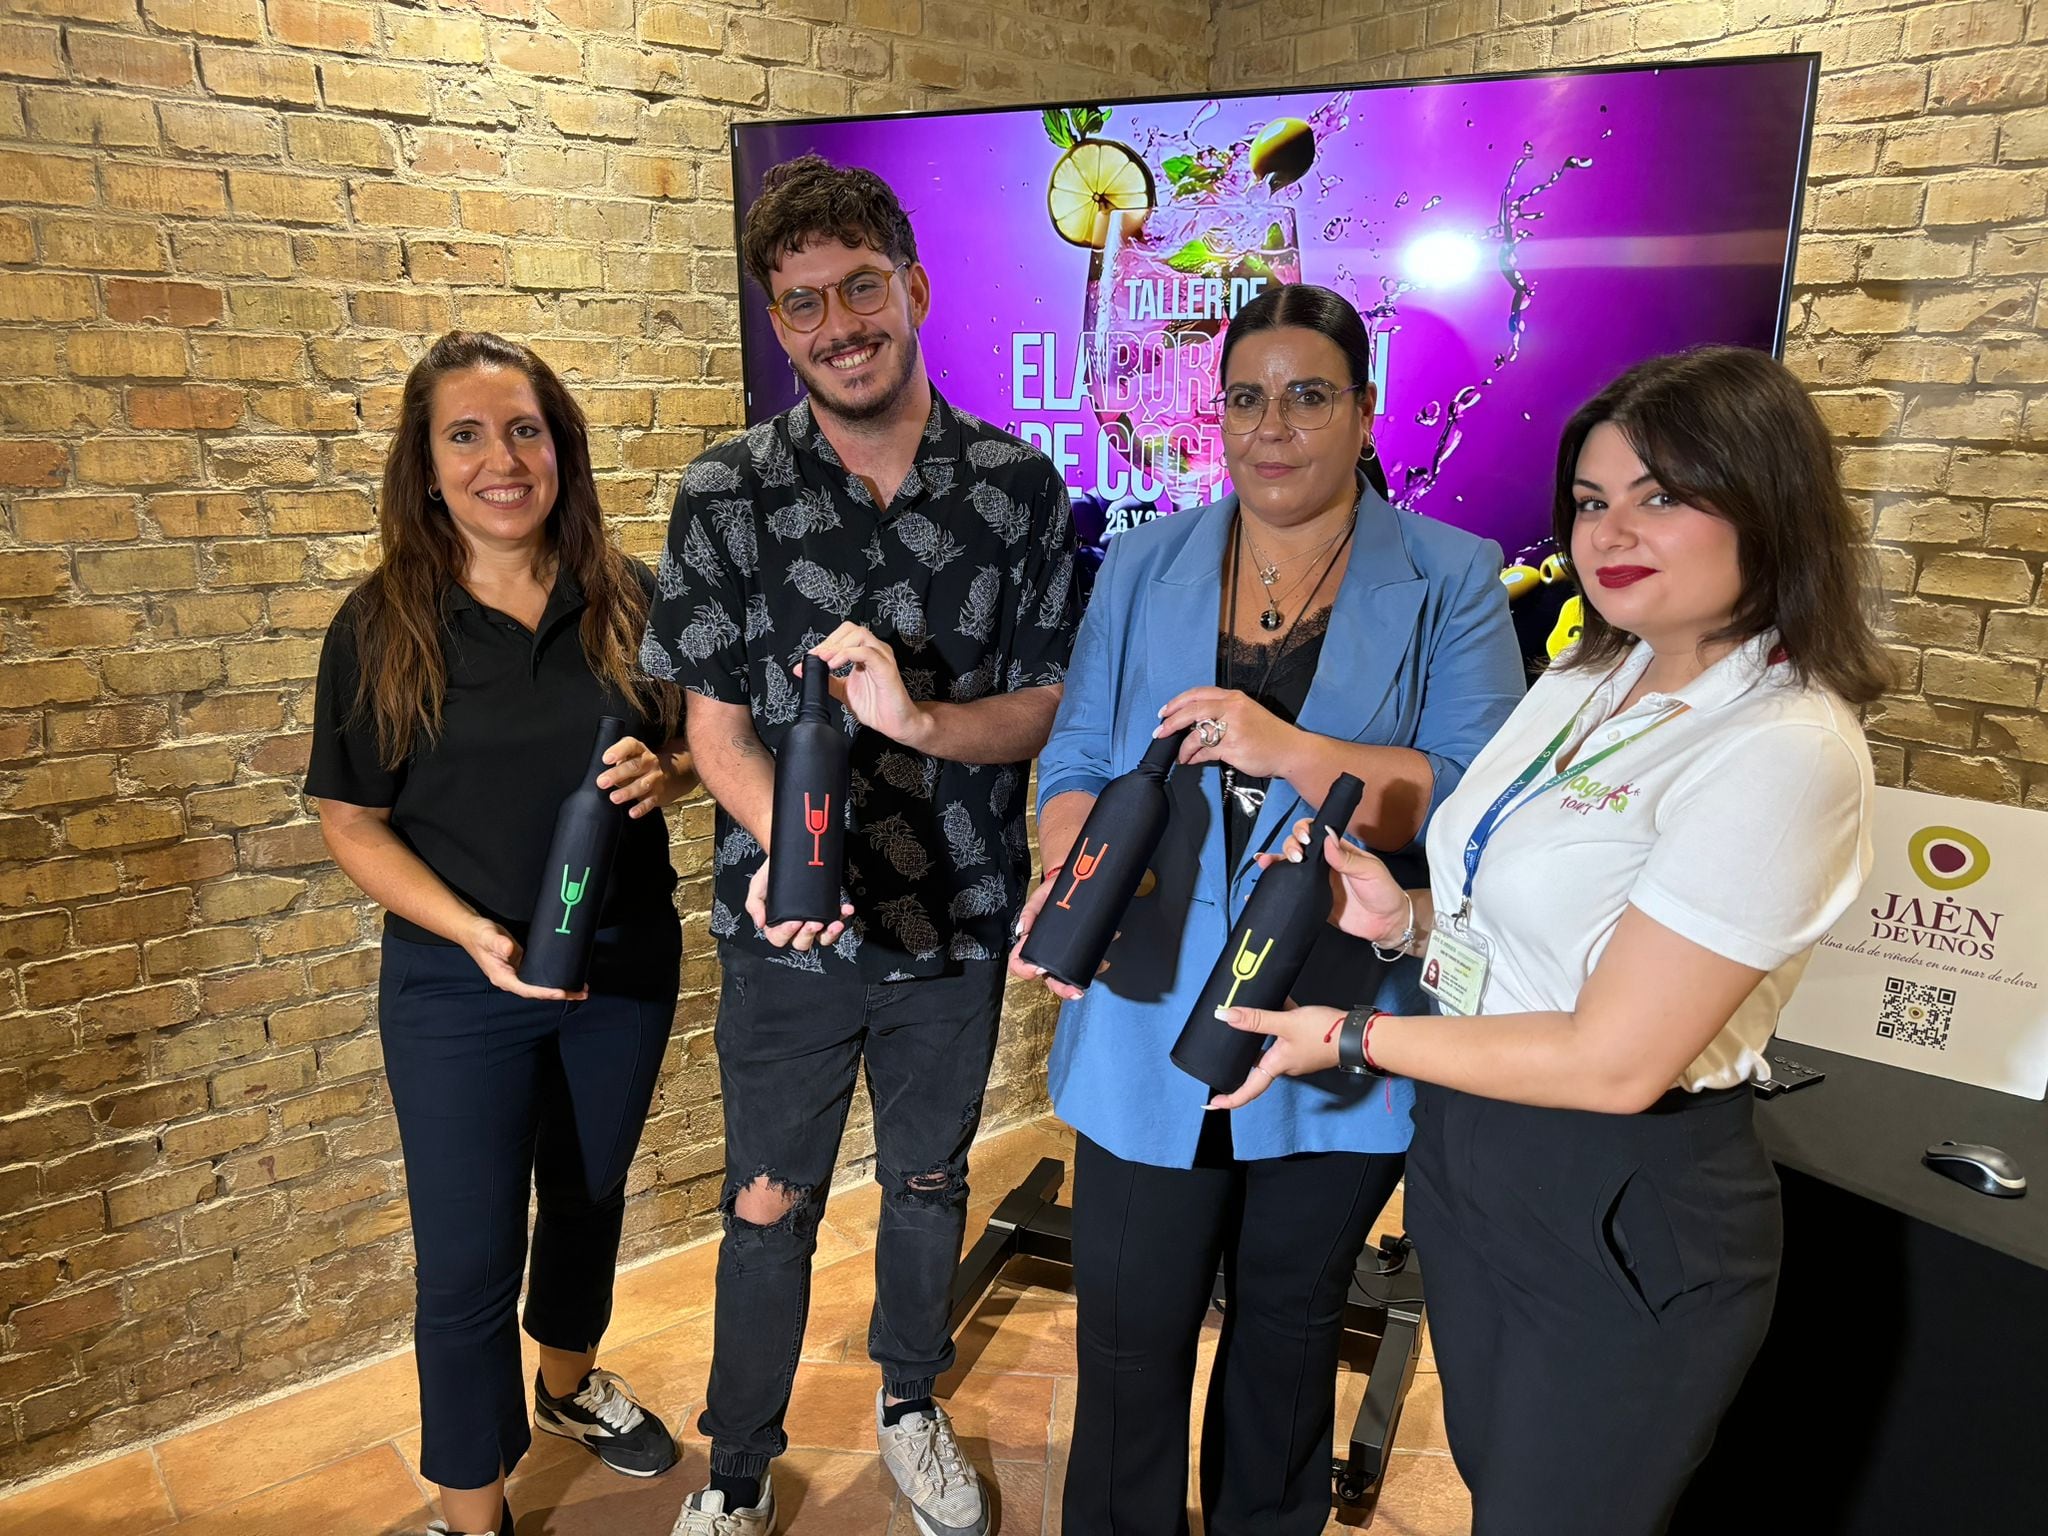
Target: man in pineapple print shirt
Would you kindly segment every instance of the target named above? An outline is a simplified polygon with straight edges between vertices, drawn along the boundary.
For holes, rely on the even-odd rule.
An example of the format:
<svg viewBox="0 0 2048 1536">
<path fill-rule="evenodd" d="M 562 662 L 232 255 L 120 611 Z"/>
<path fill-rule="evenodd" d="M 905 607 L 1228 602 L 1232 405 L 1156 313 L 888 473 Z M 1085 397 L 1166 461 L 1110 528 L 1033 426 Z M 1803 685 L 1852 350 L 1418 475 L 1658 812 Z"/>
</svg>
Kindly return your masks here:
<svg viewBox="0 0 2048 1536">
<path fill-rule="evenodd" d="M 858 1071 L 868 1073 L 882 1201 L 869 1351 L 881 1371 L 875 1414 L 882 1453 L 928 1536 L 985 1532 L 989 1503 L 931 1390 L 953 1359 L 947 1305 L 964 1233 L 967 1160 L 996 1043 L 1009 929 L 1030 881 L 1024 813 L 1028 764 L 1048 737 L 1078 619 L 1072 522 L 1063 481 L 1045 456 L 946 403 L 930 385 L 917 338 L 930 296 L 907 216 L 880 178 L 809 156 L 770 171 L 745 221 L 742 255 L 808 399 L 698 458 L 684 473 L 642 655 L 649 673 L 681 683 L 698 771 L 718 805 L 711 923 L 724 973 L 716 1029 L 727 1141 L 713 1364 L 700 1428 L 712 1439 L 711 1485 L 690 1496 L 674 1528 L 678 1536 L 763 1536 L 775 1527 L 770 1461 L 787 1447 L 782 1425 L 800 1352 L 817 1231 Z M 772 816 L 773 754 L 799 712 L 801 659 L 814 651 L 832 665 L 851 743 L 844 921 L 765 927 L 766 856 Z"/>
</svg>

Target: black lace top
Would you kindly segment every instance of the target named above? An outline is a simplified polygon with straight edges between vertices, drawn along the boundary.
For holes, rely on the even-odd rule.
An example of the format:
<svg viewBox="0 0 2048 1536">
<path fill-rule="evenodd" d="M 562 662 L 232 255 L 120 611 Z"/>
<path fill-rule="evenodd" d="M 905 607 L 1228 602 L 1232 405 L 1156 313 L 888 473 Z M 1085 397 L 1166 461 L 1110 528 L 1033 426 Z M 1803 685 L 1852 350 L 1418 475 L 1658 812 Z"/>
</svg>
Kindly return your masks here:
<svg viewBox="0 0 2048 1536">
<path fill-rule="evenodd" d="M 1219 632 L 1216 685 L 1242 691 L 1282 720 L 1293 725 L 1305 703 L 1321 654 L 1331 612 L 1328 606 L 1302 616 L 1290 634 L 1260 645 Z M 1234 869 L 1242 859 L 1270 781 L 1233 772 L 1225 776 L 1225 829 L 1227 862 Z"/>
</svg>

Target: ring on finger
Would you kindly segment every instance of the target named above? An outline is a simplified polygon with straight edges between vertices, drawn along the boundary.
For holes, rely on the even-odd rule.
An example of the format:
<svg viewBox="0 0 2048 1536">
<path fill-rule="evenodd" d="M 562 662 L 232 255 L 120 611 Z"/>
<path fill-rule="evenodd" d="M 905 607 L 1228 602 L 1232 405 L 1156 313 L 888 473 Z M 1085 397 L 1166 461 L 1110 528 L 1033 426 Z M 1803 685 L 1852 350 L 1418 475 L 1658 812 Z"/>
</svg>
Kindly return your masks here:
<svg viewBox="0 0 2048 1536">
<path fill-rule="evenodd" d="M 1224 721 L 1211 718 L 1196 721 L 1196 729 L 1203 747 L 1212 749 L 1219 745 L 1224 738 L 1226 727 Z"/>
</svg>

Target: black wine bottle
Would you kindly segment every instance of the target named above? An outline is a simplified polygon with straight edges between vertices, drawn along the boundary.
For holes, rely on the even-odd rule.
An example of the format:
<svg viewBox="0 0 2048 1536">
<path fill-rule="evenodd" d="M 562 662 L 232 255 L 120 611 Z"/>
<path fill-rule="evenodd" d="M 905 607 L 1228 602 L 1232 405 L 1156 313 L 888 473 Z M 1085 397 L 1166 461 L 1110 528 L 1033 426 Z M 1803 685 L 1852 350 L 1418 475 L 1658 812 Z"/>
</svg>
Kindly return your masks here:
<svg viewBox="0 0 2048 1536">
<path fill-rule="evenodd" d="M 1021 953 L 1022 959 L 1068 985 L 1085 988 L 1094 978 L 1165 831 L 1170 811 L 1165 784 L 1187 730 L 1151 741 L 1139 766 L 1105 785 L 1088 816 L 1048 901 L 1037 915 Z"/>
<path fill-rule="evenodd" d="M 773 815 L 766 911 L 770 926 L 792 921 L 829 923 L 840 918 L 843 883 L 845 806 L 849 787 L 849 753 L 847 735 L 831 720 L 828 665 L 812 653 L 804 658 L 802 706 L 776 754 Z"/>
<path fill-rule="evenodd" d="M 1333 899 L 1324 849 L 1326 827 L 1343 834 L 1362 797 L 1362 780 L 1348 773 L 1337 778 L 1317 814 L 1309 848 L 1300 863 L 1276 862 L 1260 875 L 1227 944 L 1170 1054 L 1176 1065 L 1216 1091 L 1229 1092 L 1239 1087 L 1266 1045 L 1265 1036 L 1238 1030 L 1214 1016 L 1218 1007 L 1282 1008 L 1326 921 Z"/>
<path fill-rule="evenodd" d="M 608 716 L 601 719 L 583 779 L 561 804 L 535 904 L 518 976 L 529 985 L 575 991 L 584 986 L 625 813 L 595 781 L 606 769 L 603 754 L 630 732 L 628 721 Z"/>
</svg>

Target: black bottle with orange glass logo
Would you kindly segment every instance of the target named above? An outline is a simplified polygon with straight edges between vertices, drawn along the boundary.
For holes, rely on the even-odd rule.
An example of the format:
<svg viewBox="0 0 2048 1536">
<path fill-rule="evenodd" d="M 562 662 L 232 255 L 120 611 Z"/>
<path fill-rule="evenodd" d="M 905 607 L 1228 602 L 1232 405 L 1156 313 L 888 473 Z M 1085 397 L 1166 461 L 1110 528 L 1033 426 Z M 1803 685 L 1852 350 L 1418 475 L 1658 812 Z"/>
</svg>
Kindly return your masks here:
<svg viewBox="0 0 2048 1536">
<path fill-rule="evenodd" d="M 803 698 L 800 711 L 777 750 L 766 911 L 770 926 L 792 921 L 830 923 L 841 916 L 846 806 L 850 778 L 848 737 L 832 720 L 828 666 L 818 655 L 808 654 L 803 662 Z"/>
<path fill-rule="evenodd" d="M 1310 844 L 1300 863 L 1276 862 L 1260 875 L 1218 961 L 1170 1054 L 1175 1064 L 1218 1092 L 1236 1091 L 1267 1044 L 1265 1036 L 1236 1029 L 1214 1016 L 1218 1007 L 1282 1008 L 1328 917 L 1333 898 L 1323 832 L 1328 827 L 1342 836 L 1362 797 L 1362 780 L 1349 774 L 1337 777 L 1316 816 Z"/>
<path fill-rule="evenodd" d="M 1072 986 L 1084 989 L 1094 978 L 1167 826 L 1169 811 L 1166 783 L 1187 730 L 1152 741 L 1138 767 L 1110 782 L 1099 795 L 1044 907 L 1039 911 L 1020 954 L 1023 961 Z"/>
</svg>

